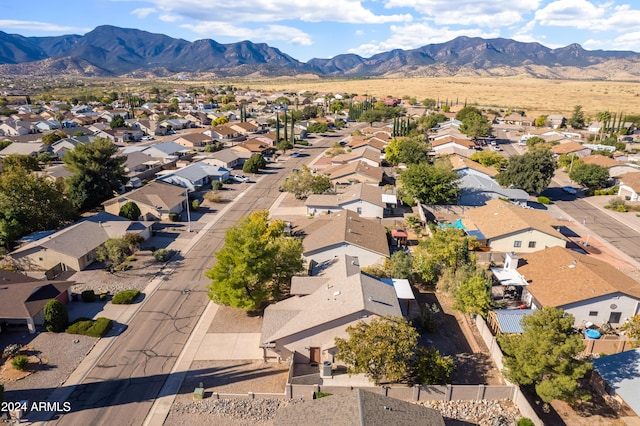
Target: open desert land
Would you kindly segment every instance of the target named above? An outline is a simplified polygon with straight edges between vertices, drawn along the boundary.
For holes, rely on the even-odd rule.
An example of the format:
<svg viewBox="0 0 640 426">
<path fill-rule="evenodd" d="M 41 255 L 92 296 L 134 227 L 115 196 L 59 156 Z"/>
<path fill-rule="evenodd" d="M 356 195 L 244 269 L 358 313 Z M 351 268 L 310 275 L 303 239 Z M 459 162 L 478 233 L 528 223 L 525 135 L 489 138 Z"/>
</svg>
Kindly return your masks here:
<svg viewBox="0 0 640 426">
<path fill-rule="evenodd" d="M 487 107 L 512 108 L 525 111 L 528 117 L 558 113 L 570 115 L 575 105 L 582 105 L 584 113 L 593 118 L 597 112 L 608 110 L 612 113 L 633 114 L 640 114 L 640 81 L 597 81 L 559 80 L 507 77 L 438 77 L 436 78 L 417 78 L 318 80 L 278 79 L 274 80 L 240 81 L 234 83 L 235 87 L 279 91 L 291 91 L 295 92 L 307 90 L 311 92 L 365 94 L 377 97 L 415 97 L 418 101 L 427 98 L 464 104 L 465 100 L 469 104 Z"/>
</svg>

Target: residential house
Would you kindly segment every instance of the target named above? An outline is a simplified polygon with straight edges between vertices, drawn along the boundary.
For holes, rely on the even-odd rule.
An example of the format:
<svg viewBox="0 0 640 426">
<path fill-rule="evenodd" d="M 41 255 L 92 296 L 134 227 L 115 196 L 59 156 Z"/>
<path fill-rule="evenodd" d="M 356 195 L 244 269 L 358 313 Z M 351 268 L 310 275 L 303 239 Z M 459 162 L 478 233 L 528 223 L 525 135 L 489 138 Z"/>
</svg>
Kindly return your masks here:
<svg viewBox="0 0 640 426">
<path fill-rule="evenodd" d="M 635 412 L 636 416 L 640 416 L 640 385 L 640 348 L 630 350 L 616 354 L 612 354 L 593 359 L 593 368 L 594 372 L 590 381 L 597 390 L 622 402 Z M 628 416 L 627 418 L 631 419 L 634 417 Z"/>
<path fill-rule="evenodd" d="M 207 155 L 202 161 L 210 165 L 225 168 L 230 170 L 236 168 L 241 167 L 247 159 L 246 153 L 227 148 Z"/>
<path fill-rule="evenodd" d="M 194 133 L 184 134 L 177 138 L 174 142 L 189 148 L 203 147 L 213 142 L 212 137 L 204 133 L 199 133 Z"/>
<path fill-rule="evenodd" d="M 41 270 L 48 271 L 53 269 L 81 271 L 96 260 L 96 249 L 108 239 L 122 237 L 128 233 L 135 233 L 146 239 L 151 236 L 151 228 L 152 222 L 143 222 L 133 221 L 111 214 L 103 212 L 97 215 L 85 218 L 63 229 L 37 240 L 21 246 L 9 254 L 16 264 L 23 270 Z"/>
<path fill-rule="evenodd" d="M 572 141 L 567 141 L 567 142 L 556 145 L 551 148 L 552 153 L 557 156 L 565 154 L 566 155 L 570 155 L 579 158 L 585 157 L 591 154 L 591 149 L 579 143 Z"/>
<path fill-rule="evenodd" d="M 35 126 L 40 132 L 44 133 L 60 129 L 61 127 L 61 123 L 56 120 L 52 119 L 48 120 L 45 120 L 39 121 L 35 123 Z"/>
<path fill-rule="evenodd" d="M 230 178 L 230 171 L 224 168 L 216 167 L 200 161 L 175 170 L 166 170 L 158 174 L 157 180 L 163 182 L 183 187 L 191 191 L 201 190 L 206 185 L 213 181 L 224 181 Z"/>
<path fill-rule="evenodd" d="M 335 213 L 344 210 L 356 211 L 361 217 L 368 218 L 381 218 L 394 207 L 397 202 L 394 194 L 386 194 L 382 187 L 362 183 L 358 183 L 344 188 L 337 194 L 311 194 L 305 202 L 308 215 L 324 214 Z"/>
<path fill-rule="evenodd" d="M 380 154 L 383 153 L 388 143 L 380 139 L 375 137 L 357 136 L 349 136 L 345 142 L 348 147 L 355 151 L 365 148 L 374 150 Z"/>
<path fill-rule="evenodd" d="M 293 277 L 290 292 L 292 297 L 268 306 L 265 310 L 260 342 L 263 344 L 266 359 L 284 360 L 289 359 L 296 363 L 320 364 L 324 361 L 334 362 L 334 357 L 337 352 L 335 345 L 335 337 L 347 338 L 346 328 L 361 321 L 368 322 L 375 318 L 386 316 L 401 316 L 402 312 L 394 288 L 369 275 L 364 274 L 360 271 L 361 265 L 357 256 L 343 254 L 318 262 L 312 272 L 312 276 L 301 276 Z"/>
<path fill-rule="evenodd" d="M 530 195 L 521 189 L 507 188 L 502 187 L 494 180 L 497 170 L 491 167 L 486 167 L 469 159 L 459 155 L 453 155 L 448 157 L 452 165 L 452 169 L 460 176 L 459 185 L 461 191 L 458 200 L 458 204 L 464 206 L 481 206 L 486 205 L 487 201 L 501 198 L 525 205 Z"/>
<path fill-rule="evenodd" d="M 276 411 L 273 423 L 282 426 L 296 426 L 300 424 L 302 419 L 313 419 L 313 423 L 320 425 L 338 425 L 361 426 L 379 425 L 410 426 L 419 425 L 444 426 L 445 422 L 442 415 L 438 410 L 393 398 L 377 393 L 357 388 L 348 392 L 317 399 L 303 404 L 290 404 Z"/>
<path fill-rule="evenodd" d="M 29 331 L 32 335 L 37 331 L 36 327 L 44 325 L 43 307 L 53 298 L 66 305 L 70 299 L 70 287 L 76 283 L 72 281 L 56 280 L 38 280 L 18 272 L 0 269 L 0 280 L 2 284 L 0 288 L 0 324 L 22 325 L 26 324 Z"/>
<path fill-rule="evenodd" d="M 377 221 L 360 217 L 357 212 L 348 210 L 334 214 L 317 216 L 312 220 L 306 220 L 295 224 L 297 232 L 304 235 L 303 244 L 303 254 L 306 259 L 322 262 L 343 254 L 357 256 L 360 260 L 360 266 L 368 266 L 382 262 L 390 256 L 385 227 Z"/>
<path fill-rule="evenodd" d="M 476 152 L 473 148 L 476 146 L 475 142 L 469 138 L 463 137 L 449 136 L 448 136 L 431 140 L 432 150 L 438 155 L 458 154 L 468 158 Z"/>
<path fill-rule="evenodd" d="M 233 128 L 223 125 L 219 125 L 221 126 L 217 126 L 210 130 L 211 137 L 220 141 L 229 141 L 239 137 L 240 133 Z"/>
<path fill-rule="evenodd" d="M 51 145 L 52 154 L 61 159 L 63 158 L 66 152 L 74 150 L 78 144 L 83 144 L 91 141 L 92 137 L 91 138 L 83 137 L 83 142 L 81 139 L 72 137 L 73 138 L 65 138 L 57 141 L 52 144 Z"/>
<path fill-rule="evenodd" d="M 10 155 L 16 154 L 19 155 L 26 155 L 36 157 L 41 153 L 46 152 L 50 152 L 51 148 L 50 146 L 39 142 L 22 143 L 20 142 L 14 142 L 9 145 L 0 151 L 0 158 L 4 158 Z"/>
<path fill-rule="evenodd" d="M 362 148 L 357 150 L 353 150 L 347 153 L 338 155 L 332 158 L 331 161 L 333 165 L 345 164 L 354 162 L 361 161 L 370 165 L 374 167 L 380 167 L 382 162 L 380 152 L 372 148 L 366 146 Z"/>
<path fill-rule="evenodd" d="M 522 277 L 526 277 L 526 285 L 523 291 L 522 300 L 533 309 L 540 309 L 544 307 L 557 307 L 574 316 L 576 327 L 584 328 L 586 323 L 591 323 L 599 326 L 606 323 L 615 328 L 619 327 L 629 318 L 640 313 L 640 283 L 608 263 L 560 246 L 556 246 L 524 255 L 524 263 L 516 269 Z"/>
<path fill-rule="evenodd" d="M 600 166 L 608 169 L 610 177 L 617 178 L 626 173 L 632 172 L 636 172 L 640 171 L 638 167 L 618 161 L 614 159 L 600 154 L 583 157 L 581 159 L 584 164 L 592 164 Z"/>
<path fill-rule="evenodd" d="M 560 128 L 565 126 L 565 122 L 566 120 L 564 116 L 559 114 L 552 114 L 547 116 L 547 122 L 549 126 L 555 129 Z"/>
<path fill-rule="evenodd" d="M 170 213 L 181 214 L 187 207 L 188 200 L 185 189 L 181 187 L 158 181 L 152 181 L 146 185 L 134 190 L 115 197 L 102 203 L 103 207 L 105 211 L 114 215 L 118 215 L 122 206 L 128 202 L 132 201 L 138 206 L 141 212 L 141 216 L 145 221 L 167 220 Z"/>
<path fill-rule="evenodd" d="M 273 147 L 269 144 L 257 139 L 251 139 L 240 143 L 231 147 L 231 150 L 247 154 L 254 155 L 256 154 L 263 155 L 273 151 Z"/>
<path fill-rule="evenodd" d="M 497 199 L 488 201 L 485 206 L 465 210 L 462 222 L 467 232 L 476 235 L 481 244 L 496 252 L 505 252 L 527 253 L 537 251 L 549 247 L 566 247 L 567 239 L 556 229 L 556 220 L 544 211 L 523 208 L 512 203 Z"/>
<path fill-rule="evenodd" d="M 191 123 L 189 120 L 182 118 L 177 118 L 175 119 L 167 119 L 161 122 L 160 126 L 170 130 L 180 130 L 185 129 L 191 127 Z"/>
<path fill-rule="evenodd" d="M 254 123 L 250 122 L 235 122 L 233 123 L 229 123 L 226 125 L 238 133 L 242 135 L 247 136 L 259 133 L 262 130 L 261 127 Z"/>
<path fill-rule="evenodd" d="M 619 180 L 619 185 L 618 196 L 623 197 L 630 201 L 638 201 L 640 198 L 640 172 L 631 172 L 620 175 L 618 178 Z M 0 155 L 3 153 L 0 151 Z"/>
<path fill-rule="evenodd" d="M 349 185 L 357 183 L 366 183 L 375 185 L 379 185 L 382 183 L 385 176 L 384 171 L 381 167 L 372 166 L 365 162 L 361 161 L 346 163 L 348 164 L 337 165 L 327 168 L 324 172 L 329 175 L 332 185 L 336 186 L 341 185 Z"/>
<path fill-rule="evenodd" d="M 165 164 L 177 161 L 177 159 L 185 157 L 190 151 L 189 149 L 175 142 L 172 141 L 168 142 L 159 143 L 147 146 L 134 146 L 125 148 L 122 152 L 125 156 L 126 155 L 132 152 L 141 152 L 153 158 L 161 158 Z"/>
</svg>

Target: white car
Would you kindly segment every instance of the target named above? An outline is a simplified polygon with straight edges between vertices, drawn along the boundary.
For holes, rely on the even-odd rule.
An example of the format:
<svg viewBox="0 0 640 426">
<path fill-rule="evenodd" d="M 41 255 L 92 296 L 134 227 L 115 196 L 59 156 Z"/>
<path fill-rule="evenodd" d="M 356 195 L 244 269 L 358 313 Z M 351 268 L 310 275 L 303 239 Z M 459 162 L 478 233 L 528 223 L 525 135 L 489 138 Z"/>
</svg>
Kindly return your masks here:
<svg viewBox="0 0 640 426">
<path fill-rule="evenodd" d="M 243 175 L 233 175 L 233 179 L 240 182 L 250 182 L 250 180 L 247 176 Z"/>
<path fill-rule="evenodd" d="M 572 195 L 576 195 L 577 194 L 577 190 L 574 188 L 570 186 L 565 186 L 561 189 L 565 192 Z"/>
<path fill-rule="evenodd" d="M 298 152 L 293 152 L 291 155 L 291 157 L 295 158 L 300 156 L 301 154 Z"/>
<path fill-rule="evenodd" d="M 496 145 L 492 145 L 492 149 L 495 151 L 502 151 L 502 148 L 500 146 Z"/>
</svg>

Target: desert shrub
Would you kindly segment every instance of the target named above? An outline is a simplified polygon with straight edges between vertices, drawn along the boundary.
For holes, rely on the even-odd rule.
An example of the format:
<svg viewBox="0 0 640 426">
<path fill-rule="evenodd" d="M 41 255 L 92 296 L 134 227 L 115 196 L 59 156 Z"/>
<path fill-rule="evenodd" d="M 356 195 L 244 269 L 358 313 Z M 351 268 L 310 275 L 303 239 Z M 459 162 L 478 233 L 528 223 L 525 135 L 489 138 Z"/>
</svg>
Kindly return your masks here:
<svg viewBox="0 0 640 426">
<path fill-rule="evenodd" d="M 550 200 L 548 197 L 542 196 L 538 196 L 537 201 L 541 204 L 546 205 L 550 204 Z"/>
<path fill-rule="evenodd" d="M 527 418 L 522 418 L 517 421 L 517 426 L 535 426 L 535 424 L 531 419 Z"/>
<path fill-rule="evenodd" d="M 157 249 L 153 254 L 154 258 L 158 261 L 160 262 L 164 262 L 168 261 L 173 254 L 173 252 L 169 250 L 165 249 Z"/>
<path fill-rule="evenodd" d="M 20 349 L 20 345 L 13 343 L 15 344 L 10 344 L 5 346 L 2 353 L 2 357 L 3 359 L 7 359 L 13 357 L 18 354 Z"/>
<path fill-rule="evenodd" d="M 618 197 L 611 199 L 607 205 L 605 205 L 605 208 L 618 212 L 627 212 L 628 210 L 624 200 L 621 198 Z"/>
<path fill-rule="evenodd" d="M 12 359 L 11 364 L 16 370 L 20 370 L 21 371 L 25 370 L 29 362 L 27 356 L 23 355 L 17 355 Z"/>
<path fill-rule="evenodd" d="M 309 145 L 309 142 L 304 140 L 296 140 L 295 143 L 296 145 L 307 146 Z"/>
<path fill-rule="evenodd" d="M 96 300 L 96 296 L 94 290 L 86 290 L 81 293 L 81 297 L 83 302 L 95 302 Z"/>
<path fill-rule="evenodd" d="M 194 211 L 198 211 L 200 207 L 200 201 L 196 199 L 191 202 L 191 210 Z"/>
<path fill-rule="evenodd" d="M 114 304 L 130 304 L 134 302 L 140 294 L 140 291 L 136 290 L 123 290 L 114 295 L 112 302 Z"/>
<path fill-rule="evenodd" d="M 214 181 L 211 183 L 212 189 L 213 190 L 218 190 L 222 189 L 223 185 L 224 184 L 220 181 Z"/>
<path fill-rule="evenodd" d="M 178 213 L 172 212 L 170 213 L 169 214 L 169 220 L 173 222 L 177 222 L 180 221 L 180 216 Z"/>
<path fill-rule="evenodd" d="M 112 320 L 107 318 L 101 317 L 94 320 L 79 320 L 70 325 L 65 331 L 69 334 L 75 334 L 84 335 L 92 337 L 102 337 L 111 329 L 112 325 Z"/>
<path fill-rule="evenodd" d="M 57 300 L 53 299 L 46 303 L 43 309 L 44 324 L 47 331 L 52 332 L 62 332 L 68 324 L 68 312 L 66 306 Z"/>
<path fill-rule="evenodd" d="M 223 196 L 215 191 L 216 190 L 214 190 L 207 192 L 204 196 L 205 200 L 206 200 L 212 203 L 218 203 L 223 202 Z"/>
</svg>

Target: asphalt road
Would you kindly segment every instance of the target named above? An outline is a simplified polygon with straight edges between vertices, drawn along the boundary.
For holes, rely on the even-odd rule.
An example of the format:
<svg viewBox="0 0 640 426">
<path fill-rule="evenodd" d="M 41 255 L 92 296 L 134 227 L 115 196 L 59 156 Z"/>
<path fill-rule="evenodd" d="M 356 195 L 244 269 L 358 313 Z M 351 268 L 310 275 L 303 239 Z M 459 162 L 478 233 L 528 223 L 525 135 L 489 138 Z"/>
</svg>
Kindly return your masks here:
<svg viewBox="0 0 640 426">
<path fill-rule="evenodd" d="M 209 282 L 203 275 L 214 263 L 213 253 L 222 247 L 226 229 L 234 224 L 242 217 L 255 210 L 268 209 L 279 195 L 278 189 L 280 182 L 294 168 L 299 168 L 343 136 L 354 130 L 345 128 L 342 132 L 312 139 L 314 146 L 298 149 L 307 155 L 276 163 L 254 184 L 235 203 L 188 253 L 182 253 L 184 257 L 169 264 L 172 269 L 166 273 L 165 280 L 153 294 L 149 295 L 143 307 L 134 317 L 123 334 L 118 336 L 81 384 L 72 392 L 69 401 L 73 410 L 48 423 L 59 425 L 141 425 L 205 308 L 208 302 L 205 286 Z"/>
</svg>

